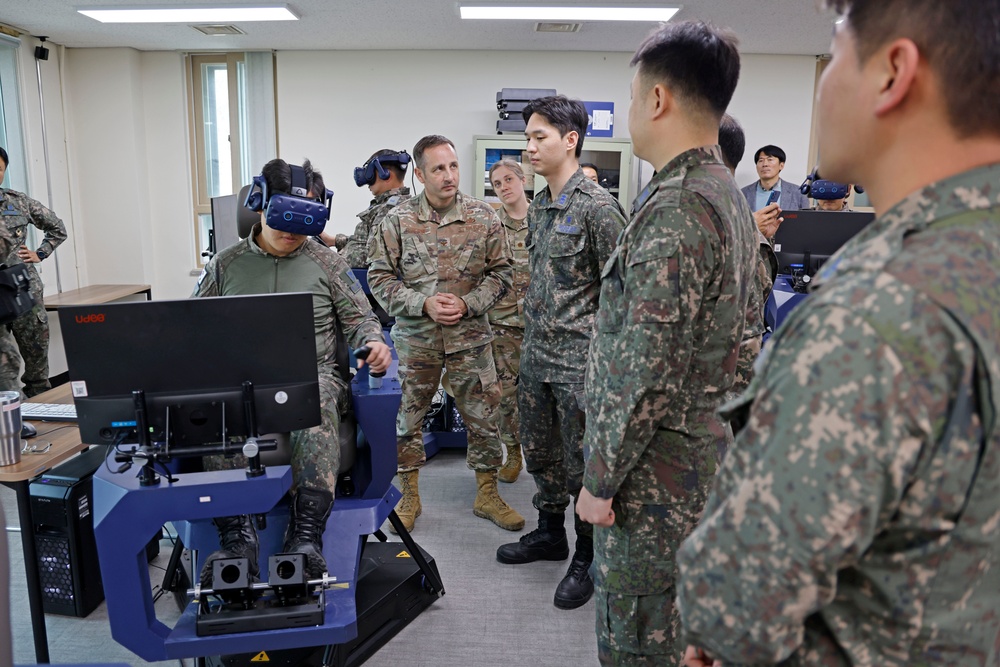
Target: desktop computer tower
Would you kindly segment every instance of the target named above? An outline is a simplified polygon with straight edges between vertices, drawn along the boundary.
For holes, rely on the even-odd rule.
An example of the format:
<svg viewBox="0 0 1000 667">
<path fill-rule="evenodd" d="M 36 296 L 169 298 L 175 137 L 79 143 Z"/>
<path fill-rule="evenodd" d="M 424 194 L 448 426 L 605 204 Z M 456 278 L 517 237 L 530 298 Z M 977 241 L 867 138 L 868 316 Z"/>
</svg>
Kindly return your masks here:
<svg viewBox="0 0 1000 667">
<path fill-rule="evenodd" d="M 92 475 L 104 461 L 107 451 L 105 446 L 92 446 L 88 450 L 47 472 L 29 485 L 32 517 L 36 534 L 35 540 L 45 612 L 70 616 L 85 617 L 104 600 L 104 595 L 94 532 L 92 486 Z"/>
</svg>

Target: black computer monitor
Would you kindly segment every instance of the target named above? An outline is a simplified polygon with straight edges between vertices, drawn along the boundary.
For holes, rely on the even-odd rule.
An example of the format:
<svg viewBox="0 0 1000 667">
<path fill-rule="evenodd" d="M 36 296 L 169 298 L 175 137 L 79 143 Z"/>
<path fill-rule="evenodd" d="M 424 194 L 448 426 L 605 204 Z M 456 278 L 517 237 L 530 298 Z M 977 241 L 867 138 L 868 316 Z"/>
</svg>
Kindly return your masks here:
<svg viewBox="0 0 1000 667">
<path fill-rule="evenodd" d="M 783 221 L 774 236 L 774 248 L 779 267 L 779 273 L 814 275 L 829 257 L 873 220 L 874 212 L 835 212 L 812 210 L 782 211 Z"/>
<path fill-rule="evenodd" d="M 251 435 L 243 383 L 251 382 L 257 433 L 286 432 L 315 426 L 321 422 L 312 296 L 304 293 L 122 303 L 62 308 L 58 311 L 82 442 L 90 444 L 150 444 L 186 447 L 231 442 Z M 141 443 L 137 433 L 136 391 L 143 391 L 150 442 Z"/>
</svg>

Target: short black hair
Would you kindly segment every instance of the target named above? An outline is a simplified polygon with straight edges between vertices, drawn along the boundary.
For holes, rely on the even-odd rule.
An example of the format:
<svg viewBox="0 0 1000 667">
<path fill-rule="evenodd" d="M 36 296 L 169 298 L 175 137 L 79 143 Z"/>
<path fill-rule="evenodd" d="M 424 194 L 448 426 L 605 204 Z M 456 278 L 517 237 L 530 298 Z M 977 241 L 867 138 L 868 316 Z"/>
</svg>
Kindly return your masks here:
<svg viewBox="0 0 1000 667">
<path fill-rule="evenodd" d="M 740 75 L 740 61 L 736 37 L 730 32 L 717 29 L 700 21 L 685 21 L 677 23 L 669 23 L 657 29 L 640 44 L 631 61 L 632 66 L 639 66 L 640 75 L 647 87 L 656 83 L 664 83 L 673 93 L 713 114 L 717 122 L 726 110 L 733 96 Z"/>
<path fill-rule="evenodd" d="M 291 166 L 281 158 L 270 160 L 263 168 L 261 173 L 267 184 L 269 196 L 276 193 L 291 194 L 292 180 Z M 307 190 L 312 193 L 315 199 L 325 200 L 326 187 L 321 173 L 313 168 L 310 162 L 307 158 L 301 166 L 305 173 Z"/>
<path fill-rule="evenodd" d="M 729 114 L 724 114 L 720 123 L 719 132 L 719 142 L 724 162 L 729 169 L 734 172 L 745 154 L 746 143 L 744 130 L 738 120 Z"/>
<path fill-rule="evenodd" d="M 754 160 L 755 164 L 760 158 L 760 154 L 764 154 L 765 156 L 777 158 L 780 163 L 786 162 L 786 154 L 781 148 L 774 145 L 766 145 L 754 153 Z"/>
<path fill-rule="evenodd" d="M 0 157 L 3 161 L 5 170 L 9 165 L 9 158 L 8 154 L 4 148 L 0 146 Z"/>
<path fill-rule="evenodd" d="M 588 162 L 584 162 L 579 165 L 581 169 L 586 168 L 590 168 L 594 170 L 595 171 L 599 171 L 599 169 L 595 164 Z"/>
<path fill-rule="evenodd" d="M 402 181 L 405 177 L 407 165 L 402 165 L 399 163 L 394 161 L 392 162 L 379 163 L 386 169 L 393 173 Z M 370 156 L 368 162 L 370 162 L 376 158 L 388 155 L 397 155 L 402 151 L 398 151 L 390 149 L 381 149 Z"/>
<path fill-rule="evenodd" d="M 881 47 L 894 39 L 907 38 L 914 42 L 936 76 L 952 127 L 961 138 L 984 134 L 1000 136 L 1000 106 L 996 103 L 1000 96 L 1000 4 L 995 0 L 839 0 L 826 0 L 825 4 L 846 17 L 846 25 L 855 35 L 859 60 L 863 64 Z"/>
<path fill-rule="evenodd" d="M 575 157 L 580 158 L 588 124 L 588 114 L 585 106 L 580 100 L 570 99 L 563 95 L 558 95 L 538 98 L 529 102 L 522 112 L 522 116 L 526 124 L 530 120 L 531 116 L 537 113 L 543 117 L 560 132 L 560 136 L 564 137 L 571 131 L 577 132 L 578 136 L 575 152 Z"/>
<path fill-rule="evenodd" d="M 424 154 L 426 150 L 437 146 L 446 144 L 451 146 L 454 151 L 455 144 L 449 139 L 441 135 L 427 135 L 419 140 L 415 145 L 413 151 L 413 159 L 417 167 L 423 169 L 424 158 Z"/>
</svg>

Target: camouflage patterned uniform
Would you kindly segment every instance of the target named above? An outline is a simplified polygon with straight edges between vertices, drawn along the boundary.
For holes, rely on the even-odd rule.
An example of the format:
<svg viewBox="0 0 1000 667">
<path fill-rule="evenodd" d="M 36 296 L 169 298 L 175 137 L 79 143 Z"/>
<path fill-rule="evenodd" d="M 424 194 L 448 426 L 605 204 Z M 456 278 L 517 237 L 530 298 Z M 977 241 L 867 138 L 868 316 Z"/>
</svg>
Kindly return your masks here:
<svg viewBox="0 0 1000 667">
<path fill-rule="evenodd" d="M 748 387 L 753 376 L 753 366 L 762 348 L 763 334 L 767 331 L 764 314 L 765 306 L 771 292 L 777 271 L 777 259 L 770 243 L 754 225 L 753 230 L 758 241 L 759 251 L 757 258 L 756 269 L 753 279 L 753 288 L 750 292 L 748 303 L 746 324 L 737 362 L 735 381 L 727 396 L 727 400 L 734 400 Z"/>
<path fill-rule="evenodd" d="M 508 451 L 520 449 L 519 424 L 517 400 L 517 388 L 524 331 L 524 300 L 530 277 L 527 243 L 528 228 L 525 220 L 517 221 L 511 218 L 504 208 L 500 208 L 498 214 L 505 227 L 513 258 L 513 287 L 487 314 L 494 335 L 492 352 L 498 377 L 501 383 L 500 430 L 502 442 Z"/>
<path fill-rule="evenodd" d="M 584 468 L 584 423 L 583 392 L 588 352 L 601 289 L 601 269 L 611 255 L 618 236 L 626 222 L 619 202 L 605 189 L 587 179 L 579 168 L 554 201 L 547 186 L 531 203 L 528 214 L 528 245 L 531 262 L 530 282 L 524 302 L 525 333 L 518 393 L 521 438 L 528 472 L 532 474 L 538 490 L 532 501 L 535 509 L 558 514 L 564 513 L 571 499 L 578 496 Z M 588 538 L 592 533 L 592 525 L 577 521 L 578 537 Z"/>
<path fill-rule="evenodd" d="M 23 382 L 25 396 L 32 397 L 50 388 L 48 354 L 50 332 L 47 314 L 44 307 L 44 286 L 34 264 L 28 262 L 27 266 L 30 276 L 30 292 L 37 303 L 33 309 L 13 322 L 12 327 L 13 335 L 24 362 Z M 24 262 L 17 255 L 18 249 L 27 242 L 28 225 L 33 225 L 44 232 L 44 238 L 36 250 L 40 255 L 39 260 L 45 260 L 67 237 L 65 225 L 54 213 L 35 200 L 19 192 L 0 189 L 0 212 L 6 227 L 14 237 L 14 247 L 4 256 L 7 266 Z"/>
<path fill-rule="evenodd" d="M 12 332 L 4 325 L 0 325 L 0 391 L 20 391 L 21 385 L 18 378 L 20 363 L 20 356 Z M 16 247 L 14 236 L 5 225 L 0 225 L 0 256 L 6 257 L 11 253 L 11 249 Z"/>
<path fill-rule="evenodd" d="M 340 253 L 351 268 L 368 269 L 370 255 L 370 246 L 373 241 L 380 222 L 391 209 L 410 198 L 410 190 L 406 187 L 402 187 L 383 192 L 372 199 L 368 208 L 357 215 L 360 220 L 354 232 Z"/>
<path fill-rule="evenodd" d="M 261 230 L 259 222 L 247 238 L 217 254 L 207 265 L 193 295 L 203 297 L 296 292 L 309 292 L 313 296 L 322 424 L 311 429 L 293 432 L 291 436 L 293 483 L 334 493 L 340 464 L 339 429 L 341 416 L 350 409 L 350 391 L 337 361 L 337 333 L 342 330 L 351 346 L 357 348 L 368 342 L 383 340 L 380 326 L 370 309 L 360 284 L 342 258 L 318 242 L 308 240 L 299 249 L 284 257 L 275 257 L 262 250 L 254 240 Z M 216 469 L 241 467 L 241 460 L 212 457 L 206 460 L 206 467 Z"/>
<path fill-rule="evenodd" d="M 638 197 L 635 217 L 625 230 L 602 276 L 600 303 L 587 373 L 588 418 L 585 443 L 590 453 L 583 482 L 596 498 L 612 498 L 617 523 L 609 528 L 594 528 L 594 572 L 599 654 L 602 664 L 679 665 L 684 646 L 678 639 L 679 618 L 674 608 L 676 549 L 698 520 L 716 470 L 719 451 L 731 438 L 731 430 L 716 412 L 733 379 L 756 259 L 752 217 L 731 174 L 723 164 L 718 145 L 686 151 L 665 165 Z"/>
<path fill-rule="evenodd" d="M 1000 163 L 956 175 L 911 194 L 863 230 L 822 267 L 810 297 L 794 310 L 766 346 L 750 390 L 726 411 L 749 413 L 748 422 L 719 475 L 701 523 L 680 550 L 678 599 L 687 640 L 726 662 L 837 666 L 1000 665 L 1000 391 Z"/>
<path fill-rule="evenodd" d="M 374 240 L 368 279 L 373 294 L 396 322 L 391 334 L 398 356 L 402 401 L 397 417 L 398 471 L 403 472 L 419 469 L 426 462 L 422 432 L 423 419 L 440 384 L 442 367 L 446 369 L 457 407 L 466 425 L 468 438 L 467 464 L 479 472 L 499 469 L 502 460 L 497 413 L 500 401 L 500 389 L 490 347 L 493 336 L 485 313 L 511 288 L 510 252 L 503 225 L 489 204 L 458 193 L 454 206 L 443 218 L 428 202 L 424 193 L 397 206 L 385 217 Z M 448 327 L 437 323 L 422 311 L 427 297 L 446 291 L 464 299 L 469 311 L 459 323 Z"/>
</svg>

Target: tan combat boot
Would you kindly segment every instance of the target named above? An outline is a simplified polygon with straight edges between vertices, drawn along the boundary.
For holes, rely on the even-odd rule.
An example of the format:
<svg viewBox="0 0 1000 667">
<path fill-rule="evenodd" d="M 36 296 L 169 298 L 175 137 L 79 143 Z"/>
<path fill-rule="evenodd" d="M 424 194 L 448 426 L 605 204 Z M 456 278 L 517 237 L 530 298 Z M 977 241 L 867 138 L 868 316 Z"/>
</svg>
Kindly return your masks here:
<svg viewBox="0 0 1000 667">
<path fill-rule="evenodd" d="M 474 503 L 474 515 L 487 519 L 506 530 L 515 531 L 524 528 L 525 521 L 523 517 L 500 497 L 497 487 L 498 472 L 496 470 L 481 472 L 476 472 L 476 476 L 478 488 L 478 493 Z"/>
<path fill-rule="evenodd" d="M 506 483 L 512 483 L 516 481 L 522 468 L 522 454 L 520 446 L 507 448 L 507 458 L 499 472 L 499 481 Z"/>
<path fill-rule="evenodd" d="M 421 513 L 422 509 L 418 488 L 418 476 L 419 470 L 398 473 L 402 493 L 402 497 L 395 508 L 397 514 L 407 532 L 413 532 L 415 520 Z M 396 533 L 394 527 L 390 524 L 389 531 Z"/>
</svg>

